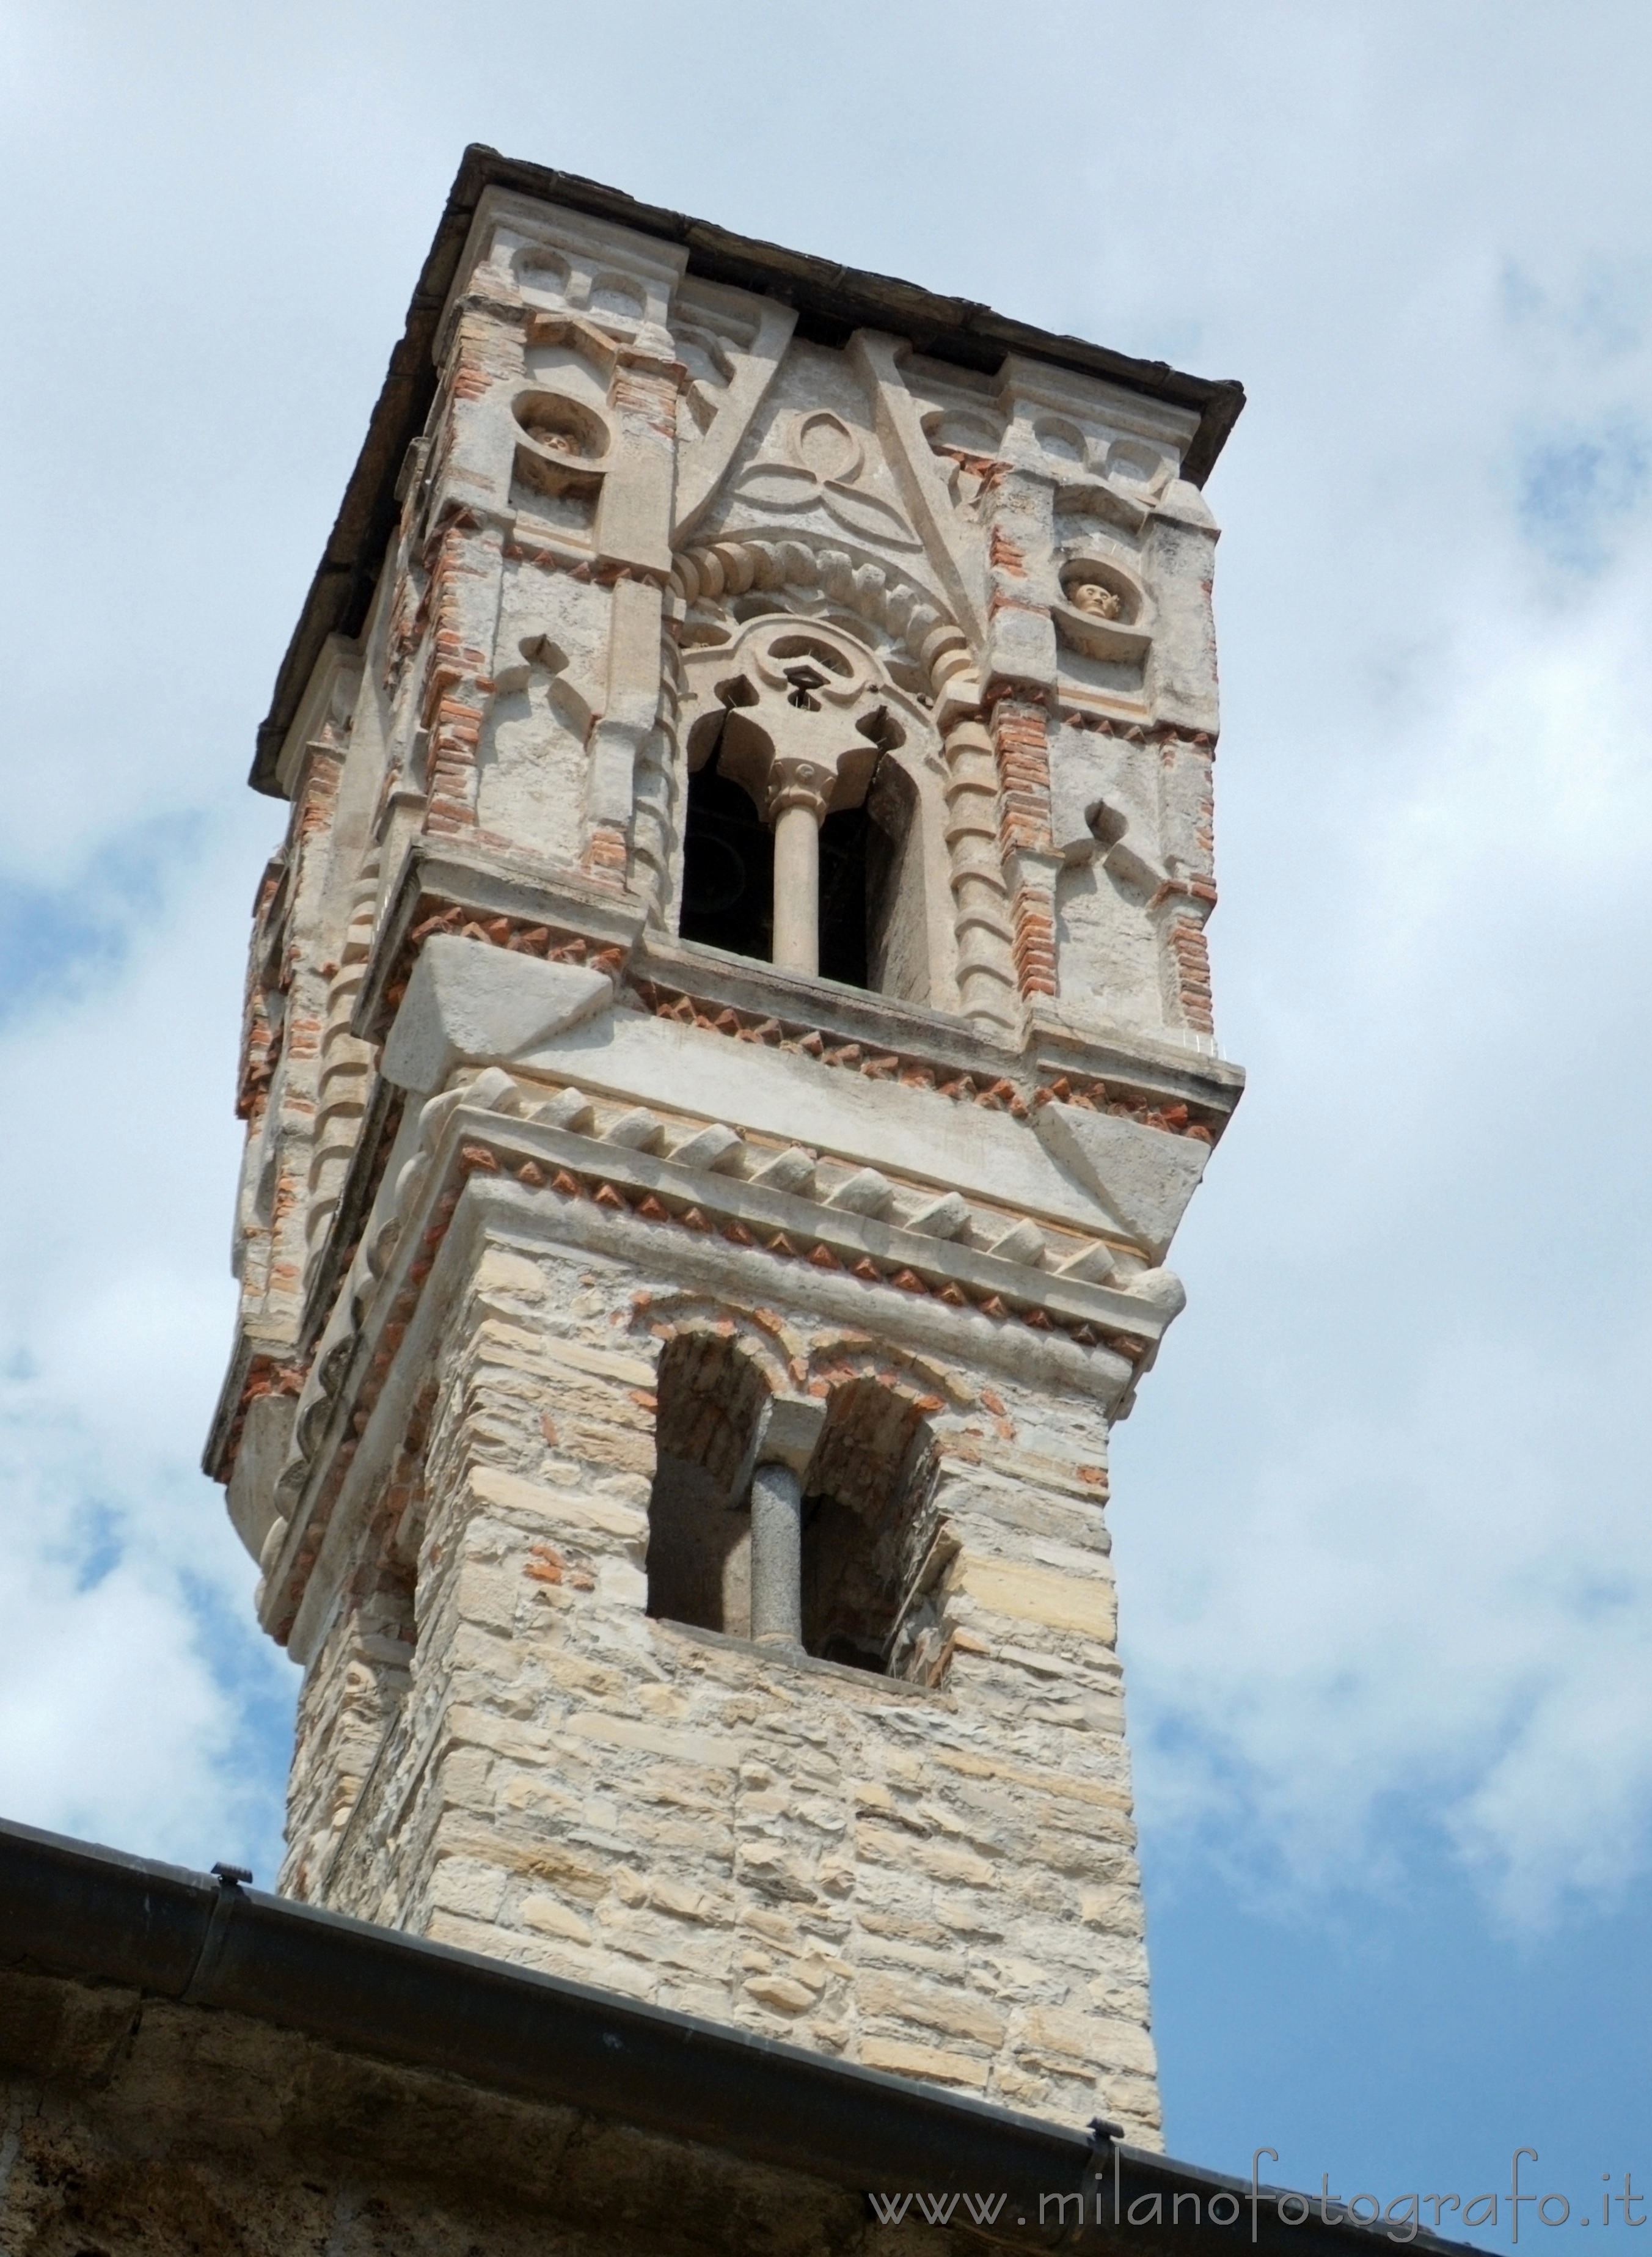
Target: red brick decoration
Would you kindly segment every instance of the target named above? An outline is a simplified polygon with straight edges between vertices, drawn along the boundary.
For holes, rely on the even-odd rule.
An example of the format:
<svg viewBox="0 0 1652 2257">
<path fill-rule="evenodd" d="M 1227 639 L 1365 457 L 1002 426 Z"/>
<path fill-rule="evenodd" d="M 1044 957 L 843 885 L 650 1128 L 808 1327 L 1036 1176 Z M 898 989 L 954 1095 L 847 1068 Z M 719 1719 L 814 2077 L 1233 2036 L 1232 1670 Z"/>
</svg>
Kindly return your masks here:
<svg viewBox="0 0 1652 2257">
<path fill-rule="evenodd" d="M 1017 890 L 1012 905 L 1014 930 L 1013 957 L 1022 996 L 1039 994 L 1055 996 L 1057 988 L 1055 927 L 1052 897 L 1041 887 L 1023 886 Z"/>
<path fill-rule="evenodd" d="M 999 783 L 999 850 L 1010 889 L 1013 930 L 1013 958 L 1021 996 L 1054 995 L 1058 992 L 1053 892 L 1044 872 L 1017 867 L 1020 855 L 1048 856 L 1052 851 L 1048 715 L 1044 705 L 1029 698 L 1007 695 L 998 699 L 990 718 Z"/>
<path fill-rule="evenodd" d="M 1000 698 L 993 708 L 991 724 L 997 761 L 1000 796 L 1000 851 L 1006 856 L 1018 849 L 1046 853 L 1050 851 L 1050 783 L 1048 738 L 1048 715 L 1042 704 L 1008 695 Z"/>
<path fill-rule="evenodd" d="M 1208 1034 L 1214 1032 L 1208 946 L 1203 923 L 1210 902 L 1214 902 L 1214 888 L 1201 888 L 1195 883 L 1184 889 L 1190 895 L 1206 896 L 1197 910 L 1175 912 L 1168 921 L 1168 943 L 1179 1008 L 1185 1024 L 1193 1030 Z"/>
<path fill-rule="evenodd" d="M 475 830 L 477 819 L 477 760 L 491 684 L 487 674 L 488 656 L 465 639 L 462 582 L 486 576 L 488 567 L 471 553 L 477 528 L 465 513 L 456 512 L 447 519 L 437 538 L 427 598 L 432 629 L 420 717 L 429 732 L 427 830 L 449 836 Z"/>
<path fill-rule="evenodd" d="M 594 881 L 618 892 L 625 890 L 629 858 L 625 834 L 620 826 L 609 823 L 595 824 L 581 858 L 581 869 Z"/>
</svg>

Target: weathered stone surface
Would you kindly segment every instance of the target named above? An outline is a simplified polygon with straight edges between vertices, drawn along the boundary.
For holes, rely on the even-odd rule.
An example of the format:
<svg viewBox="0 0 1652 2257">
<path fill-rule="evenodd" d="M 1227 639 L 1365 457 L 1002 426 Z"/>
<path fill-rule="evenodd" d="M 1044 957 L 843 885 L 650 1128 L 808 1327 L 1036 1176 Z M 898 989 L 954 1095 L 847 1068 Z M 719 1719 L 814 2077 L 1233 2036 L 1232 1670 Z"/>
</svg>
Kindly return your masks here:
<svg viewBox="0 0 1652 2257">
<path fill-rule="evenodd" d="M 430 1366 L 436 1377 L 413 1586 L 413 1669 L 390 1727 L 341 1780 L 342 1682 L 362 1668 L 357 1625 L 342 1612 L 313 1659 L 301 1706 L 288 1888 L 345 1909 L 667 2004 L 695 1997 L 696 2011 L 1058 2112 L 1126 2107 L 1135 2133 L 1153 2139 L 1156 2115 L 1140 2077 L 1147 1976 L 1132 1867 L 1127 1761 L 1116 1702 L 1112 1581 L 1094 1482 L 1077 1475 L 1101 1446 L 1085 1401 L 980 1389 L 965 1367 L 918 1374 L 844 1348 L 796 1311 L 787 1379 L 797 1364 L 822 1467 L 850 1392 L 906 1388 L 909 1430 L 929 1438 L 933 1631 L 917 1674 L 876 1675 L 655 1618 L 646 1610 L 646 1491 L 627 1495 L 628 1434 L 648 1432 L 665 1351 L 687 1335 L 652 1312 L 670 1306 L 670 1281 L 584 1261 L 536 1235 L 488 1228 L 477 1235 Z M 1030 2020 L 1034 2010 L 1067 2012 L 1098 2048 L 1085 2063 Z M 1092 2011 L 1096 1982 L 1137 2017 L 1131 2046 Z M 978 1457 L 988 1435 L 1021 1480 L 983 1482 Z M 1097 1890 L 1112 1886 L 1124 1902 L 1098 1920 Z M 1017 1454 L 1023 1418 L 1043 1447 Z M 1013 1961 L 981 1948 L 1013 1933 Z"/>
</svg>

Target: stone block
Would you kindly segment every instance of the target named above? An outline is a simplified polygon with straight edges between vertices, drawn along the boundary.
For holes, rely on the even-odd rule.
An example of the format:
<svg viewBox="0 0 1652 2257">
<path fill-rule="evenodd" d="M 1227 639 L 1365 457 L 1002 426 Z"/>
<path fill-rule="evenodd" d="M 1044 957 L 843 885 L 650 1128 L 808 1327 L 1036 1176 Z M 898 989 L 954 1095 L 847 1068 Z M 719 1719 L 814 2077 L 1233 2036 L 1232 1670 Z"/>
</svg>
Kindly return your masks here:
<svg viewBox="0 0 1652 2257">
<path fill-rule="evenodd" d="M 1199 1140 L 1145 1126 L 1130 1118 L 1055 1103 L 1042 1107 L 1036 1117 L 1037 1133 L 1049 1152 L 1099 1199 L 1154 1263 L 1161 1261 L 1204 1171 L 1211 1147 Z"/>
<path fill-rule="evenodd" d="M 1156 2058 L 1147 2032 L 1137 2022 L 1047 2007 L 1028 2008 L 1010 2041 L 1019 2058 L 1058 2073 L 1063 2066 L 1108 2067 L 1153 2077 L 1156 2072 Z"/>
<path fill-rule="evenodd" d="M 926 2082 L 984 2091 L 992 2070 L 988 2061 L 927 2045 L 874 2036 L 862 2038 L 856 2052 L 865 2066 Z"/>
<path fill-rule="evenodd" d="M 1112 1646 L 1117 1635 L 1116 1594 L 1111 1578 L 1098 1574 L 1083 1581 L 1056 1569 L 966 1553 L 959 1557 L 950 1579 L 950 1589 L 992 1614 L 1055 1631 L 1069 1631 Z"/>
<path fill-rule="evenodd" d="M 788 2017 L 794 2017 L 812 2008 L 815 2002 L 815 1993 L 792 1978 L 775 1975 L 762 1975 L 748 1978 L 742 1986 L 745 1994 L 760 2006 Z"/>
<path fill-rule="evenodd" d="M 533 1528 L 576 1528 L 582 1532 L 615 1538 L 633 1547 L 644 1545 L 648 1529 L 646 1513 L 591 1490 L 547 1487 L 495 1467 L 478 1464 L 471 1468 L 469 1481 L 472 1496 L 479 1503 L 500 1507 Z"/>
<path fill-rule="evenodd" d="M 385 1048 L 383 1069 L 388 1079 L 417 1094 L 441 1090 L 452 1072 L 462 1065 L 501 1065 L 537 1048 L 612 1005 L 613 985 L 602 972 L 494 950 L 481 943 L 438 935 L 425 942 Z"/>
<path fill-rule="evenodd" d="M 464 1561 L 456 1569 L 450 1588 L 452 1603 L 467 1620 L 510 1635 L 515 1631 L 520 1595 L 520 1578 L 505 1569 L 486 1566 L 475 1561 Z"/>
<path fill-rule="evenodd" d="M 466 1857 L 443 1856 L 436 1864 L 429 1884 L 429 1901 L 437 1910 L 470 1920 L 491 1923 L 498 1918 L 505 1895 L 505 1878 L 497 1864 Z"/>
<path fill-rule="evenodd" d="M 573 1910 L 560 1896 L 536 1890 L 525 1895 L 517 1907 L 515 1917 L 539 1934 L 561 1937 L 575 1943 L 587 1944 L 592 1941 L 593 1931 L 588 1921 Z"/>
<path fill-rule="evenodd" d="M 935 1988 L 884 1973 L 863 1973 L 857 1986 L 857 1999 L 864 2014 L 916 2023 L 954 2038 L 965 2038 L 996 2050 L 1002 2044 L 1008 2024 L 1003 2012 L 964 1990 Z"/>
</svg>

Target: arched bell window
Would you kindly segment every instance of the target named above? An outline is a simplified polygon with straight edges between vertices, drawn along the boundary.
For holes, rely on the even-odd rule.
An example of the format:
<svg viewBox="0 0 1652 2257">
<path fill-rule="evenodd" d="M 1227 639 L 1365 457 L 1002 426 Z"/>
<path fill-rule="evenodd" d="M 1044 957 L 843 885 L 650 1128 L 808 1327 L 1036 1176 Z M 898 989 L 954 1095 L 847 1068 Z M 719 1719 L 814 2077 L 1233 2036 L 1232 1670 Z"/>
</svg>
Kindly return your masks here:
<svg viewBox="0 0 1652 2257">
<path fill-rule="evenodd" d="M 656 1469 L 650 1496 L 646 1610 L 653 1617 L 753 1640 L 785 1654 L 811 1656 L 921 1683 L 936 1681 L 947 1655 L 937 1612 L 939 1463 L 919 1401 L 871 1377 L 840 1383 L 829 1398 L 772 1393 L 762 1368 L 739 1342 L 719 1333 L 684 1333 L 667 1342 L 657 1367 Z"/>
<path fill-rule="evenodd" d="M 728 669 L 716 683 L 716 705 L 695 723 L 690 736 L 679 928 L 681 937 L 814 976 L 921 999 L 928 994 L 915 788 L 893 754 L 906 736 L 867 652 L 809 623 L 773 617 L 754 624 L 736 654 L 717 653 Z"/>
</svg>

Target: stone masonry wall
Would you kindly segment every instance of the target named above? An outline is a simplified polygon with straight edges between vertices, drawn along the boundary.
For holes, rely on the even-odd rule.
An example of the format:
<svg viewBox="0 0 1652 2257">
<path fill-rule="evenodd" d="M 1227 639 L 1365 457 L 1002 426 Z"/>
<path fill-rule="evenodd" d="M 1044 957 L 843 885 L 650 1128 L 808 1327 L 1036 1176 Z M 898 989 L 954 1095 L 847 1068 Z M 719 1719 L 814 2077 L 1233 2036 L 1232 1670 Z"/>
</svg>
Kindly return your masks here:
<svg viewBox="0 0 1652 2257">
<path fill-rule="evenodd" d="M 780 1308 L 711 1307 L 626 1263 L 492 1228 L 478 1251 L 428 1366 L 439 1377 L 419 1465 L 394 1468 L 305 1684 L 293 1787 L 287 1891 L 378 1921 L 1077 2123 L 1101 2112 L 1155 2146 L 1159 2123 L 1096 1406 L 921 1362 Z M 820 1394 L 872 1377 L 919 1409 L 935 1450 L 938 1532 L 929 1553 L 930 1683 L 909 1683 L 652 1619 L 644 1610 L 657 1362 L 663 1341 L 686 1326 L 740 1335 L 780 1384 Z M 411 1670 L 397 1616 L 415 1574 Z"/>
</svg>

